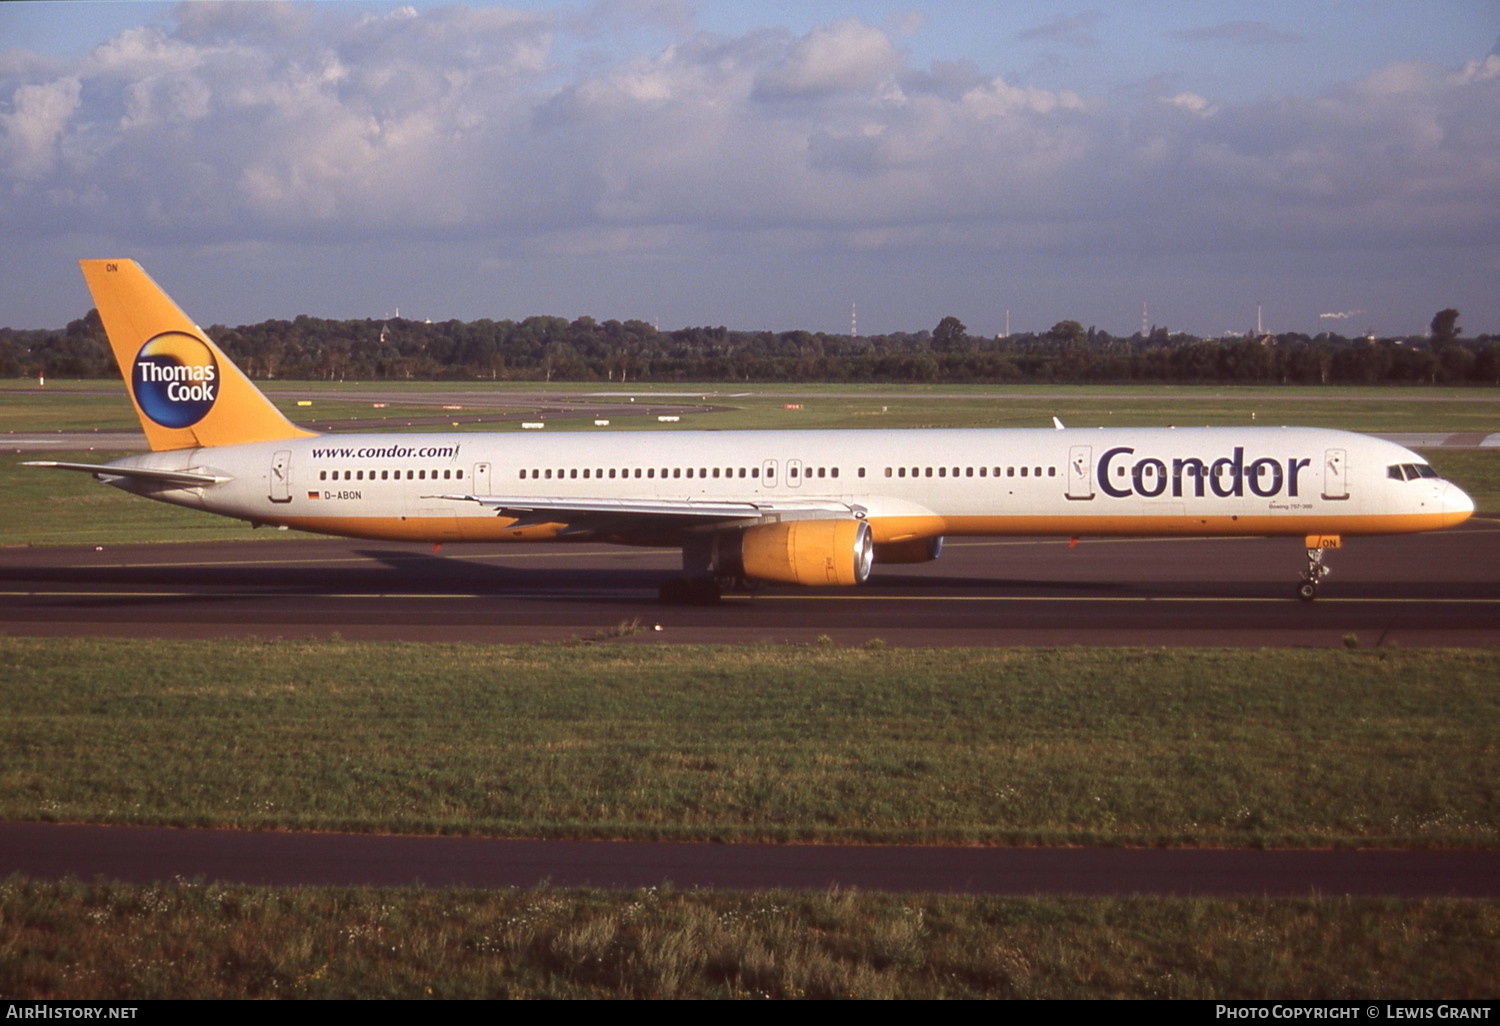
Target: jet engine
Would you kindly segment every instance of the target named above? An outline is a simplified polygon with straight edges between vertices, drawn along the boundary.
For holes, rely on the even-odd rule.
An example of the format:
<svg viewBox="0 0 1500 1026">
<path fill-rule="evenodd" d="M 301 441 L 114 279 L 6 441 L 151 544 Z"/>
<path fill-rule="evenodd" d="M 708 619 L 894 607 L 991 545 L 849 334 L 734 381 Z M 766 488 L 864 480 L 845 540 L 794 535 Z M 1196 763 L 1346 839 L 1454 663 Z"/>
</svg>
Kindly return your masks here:
<svg viewBox="0 0 1500 1026">
<path fill-rule="evenodd" d="M 862 583 L 869 577 L 873 558 L 873 546 L 869 527 L 864 521 L 851 519 L 831 520 L 820 519 L 793 521 L 762 525 L 746 529 L 737 536 L 737 545 L 730 546 L 724 569 L 733 569 L 748 580 L 770 581 L 810 586 L 847 586 Z"/>
</svg>

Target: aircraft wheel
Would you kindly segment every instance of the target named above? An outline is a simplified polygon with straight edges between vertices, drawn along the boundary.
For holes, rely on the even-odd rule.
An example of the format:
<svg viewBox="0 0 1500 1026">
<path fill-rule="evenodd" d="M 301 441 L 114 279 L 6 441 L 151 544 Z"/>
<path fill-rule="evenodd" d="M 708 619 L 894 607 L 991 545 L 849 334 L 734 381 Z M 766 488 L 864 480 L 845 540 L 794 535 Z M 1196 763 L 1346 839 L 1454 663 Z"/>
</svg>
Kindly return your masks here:
<svg viewBox="0 0 1500 1026">
<path fill-rule="evenodd" d="M 1304 602 L 1311 602 L 1316 598 L 1317 592 L 1317 587 L 1315 583 L 1308 581 L 1302 581 L 1297 585 L 1296 592 L 1299 599 Z"/>
</svg>

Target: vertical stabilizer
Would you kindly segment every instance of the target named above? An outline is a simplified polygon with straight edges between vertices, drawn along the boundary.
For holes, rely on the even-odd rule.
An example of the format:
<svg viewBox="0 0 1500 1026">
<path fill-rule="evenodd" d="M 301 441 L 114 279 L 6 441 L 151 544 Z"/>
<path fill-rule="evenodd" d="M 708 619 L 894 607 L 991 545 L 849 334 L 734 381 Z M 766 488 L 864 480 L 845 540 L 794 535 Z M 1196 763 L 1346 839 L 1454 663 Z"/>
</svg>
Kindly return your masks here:
<svg viewBox="0 0 1500 1026">
<path fill-rule="evenodd" d="M 115 359 L 152 451 L 219 446 L 303 437 L 315 434 L 293 425 L 133 260 L 81 260 L 80 265 Z"/>
</svg>

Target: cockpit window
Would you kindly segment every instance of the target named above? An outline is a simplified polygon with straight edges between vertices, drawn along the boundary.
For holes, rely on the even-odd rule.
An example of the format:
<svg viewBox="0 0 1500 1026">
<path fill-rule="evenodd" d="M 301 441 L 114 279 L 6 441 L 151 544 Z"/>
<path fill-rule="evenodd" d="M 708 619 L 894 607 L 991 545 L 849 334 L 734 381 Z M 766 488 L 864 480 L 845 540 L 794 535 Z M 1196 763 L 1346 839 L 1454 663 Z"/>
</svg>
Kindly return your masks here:
<svg viewBox="0 0 1500 1026">
<path fill-rule="evenodd" d="M 1389 465 L 1388 470 L 1388 477 L 1397 480 L 1415 480 L 1421 478 L 1431 478 L 1435 479 L 1439 477 L 1436 471 L 1429 465 L 1425 464 L 1411 464 Z"/>
</svg>

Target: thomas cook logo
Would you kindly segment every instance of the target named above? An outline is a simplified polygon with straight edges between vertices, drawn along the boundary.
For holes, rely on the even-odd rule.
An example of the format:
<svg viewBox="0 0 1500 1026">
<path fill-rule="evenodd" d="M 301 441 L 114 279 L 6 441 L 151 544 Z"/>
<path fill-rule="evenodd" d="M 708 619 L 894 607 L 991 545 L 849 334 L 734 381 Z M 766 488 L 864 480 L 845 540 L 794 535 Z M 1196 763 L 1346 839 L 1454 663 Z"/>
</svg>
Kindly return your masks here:
<svg viewBox="0 0 1500 1026">
<path fill-rule="evenodd" d="M 197 423 L 213 408 L 220 385 L 219 368 L 212 352 L 203 340 L 185 333 L 168 332 L 153 337 L 141 347 L 134 361 L 132 386 L 136 402 L 153 422 L 168 428 L 185 428 Z"/>
</svg>

